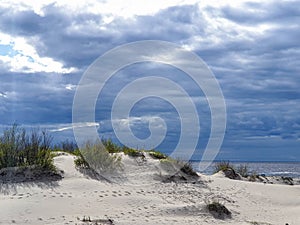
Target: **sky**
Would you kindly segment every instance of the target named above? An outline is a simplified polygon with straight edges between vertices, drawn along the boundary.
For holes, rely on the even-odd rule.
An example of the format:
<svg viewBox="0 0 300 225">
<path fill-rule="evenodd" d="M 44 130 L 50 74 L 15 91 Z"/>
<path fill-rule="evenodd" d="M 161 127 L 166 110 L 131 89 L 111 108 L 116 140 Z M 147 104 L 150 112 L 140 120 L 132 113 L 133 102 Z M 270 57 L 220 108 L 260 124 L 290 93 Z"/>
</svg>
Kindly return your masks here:
<svg viewBox="0 0 300 225">
<path fill-rule="evenodd" d="M 0 5 L 0 124 L 1 130 L 15 122 L 26 128 L 36 127 L 45 128 L 53 135 L 56 141 L 74 138 L 72 127 L 72 107 L 74 95 L 80 79 L 89 66 L 100 56 L 111 49 L 130 42 L 148 40 L 159 40 L 171 42 L 197 54 L 207 64 L 219 83 L 225 99 L 227 114 L 227 122 L 224 142 L 216 159 L 223 160 L 264 161 L 300 161 L 300 41 L 300 1 L 211 1 L 179 0 L 149 1 L 117 0 L 59 1 L 49 0 L 33 1 L 1 0 Z M 135 79 L 152 75 L 159 75 L 168 78 L 181 85 L 194 100 L 200 120 L 201 132 L 193 158 L 200 159 L 208 142 L 210 130 L 210 111 L 205 96 L 182 71 L 167 65 L 149 62 L 131 65 L 117 72 L 105 85 L 97 100 L 95 121 L 82 126 L 97 126 L 100 136 L 118 141 L 113 131 L 110 115 L 113 101 L 122 87 Z M 181 122 L 178 113 L 172 104 L 160 98 L 148 97 L 138 102 L 131 111 L 131 117 L 126 121 L 119 119 L 119 126 L 131 122 L 133 134 L 140 138 L 147 138 L 151 133 L 148 128 L 149 121 L 153 122 L 164 120 L 167 127 L 167 136 L 157 148 L 169 154 L 177 144 L 180 134 Z"/>
</svg>

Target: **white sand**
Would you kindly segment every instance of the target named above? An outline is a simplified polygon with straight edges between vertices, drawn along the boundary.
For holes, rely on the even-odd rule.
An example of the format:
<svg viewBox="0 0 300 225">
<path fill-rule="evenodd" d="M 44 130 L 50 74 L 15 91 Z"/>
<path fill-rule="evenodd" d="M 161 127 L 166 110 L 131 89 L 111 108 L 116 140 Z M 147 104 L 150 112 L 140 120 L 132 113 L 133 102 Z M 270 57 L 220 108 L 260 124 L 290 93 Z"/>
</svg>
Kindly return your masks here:
<svg viewBox="0 0 300 225">
<path fill-rule="evenodd" d="M 88 224 L 79 221 L 85 216 L 94 219 L 112 219 L 116 225 L 121 224 L 153 224 L 157 225 L 165 224 L 253 224 L 296 225 L 300 224 L 300 185 L 291 186 L 276 184 L 267 184 L 230 180 L 221 176 L 200 176 L 205 184 L 199 183 L 163 183 L 157 180 L 160 168 L 160 162 L 147 157 L 147 162 L 139 163 L 134 159 L 123 155 L 124 170 L 123 175 L 113 179 L 118 183 L 113 184 L 88 178 L 77 171 L 73 164 L 74 157 L 70 155 L 62 155 L 55 158 L 55 164 L 65 172 L 64 178 L 60 181 L 47 184 L 43 183 L 0 184 L 0 224 Z M 205 201 L 217 200 L 224 204 L 232 213 L 232 219 L 219 220 L 212 217 L 205 208 Z"/>
</svg>

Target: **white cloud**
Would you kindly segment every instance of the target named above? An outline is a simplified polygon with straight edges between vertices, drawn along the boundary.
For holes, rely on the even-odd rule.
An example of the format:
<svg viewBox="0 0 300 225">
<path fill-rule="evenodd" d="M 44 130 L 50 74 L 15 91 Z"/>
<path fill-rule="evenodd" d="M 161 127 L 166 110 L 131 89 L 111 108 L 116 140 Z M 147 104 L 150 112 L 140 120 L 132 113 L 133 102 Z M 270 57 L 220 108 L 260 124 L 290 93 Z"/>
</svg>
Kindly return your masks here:
<svg viewBox="0 0 300 225">
<path fill-rule="evenodd" d="M 76 85 L 68 84 L 65 86 L 65 89 L 70 90 L 75 90 L 77 86 Z"/>
<path fill-rule="evenodd" d="M 91 122 L 87 123 L 78 123 L 68 124 L 60 125 L 59 128 L 57 128 L 49 130 L 51 132 L 60 132 L 68 130 L 72 130 L 74 128 L 92 127 L 94 126 L 99 127 L 100 125 L 99 123 Z"/>
<path fill-rule="evenodd" d="M 5 93 L 1 92 L 0 93 L 0 98 L 7 98 L 7 95 Z"/>
<path fill-rule="evenodd" d="M 6 34 L 0 33 L 1 37 L 0 44 L 5 45 L 9 45 L 14 53 L 10 55 L 1 56 L 0 54 L 0 59 L 11 72 L 22 72 L 26 73 L 43 72 L 67 73 L 76 71 L 76 68 L 70 67 L 72 68 L 64 68 L 63 64 L 49 57 L 40 57 L 35 49 L 32 45 L 28 44 L 28 42 L 25 38 L 21 37 L 14 37 Z"/>
<path fill-rule="evenodd" d="M 120 119 L 116 119 L 112 121 L 120 130 L 127 129 L 129 125 L 135 126 L 147 123 L 150 123 L 158 128 L 163 128 L 165 125 L 166 124 L 162 123 L 163 119 L 157 116 L 144 116 L 140 117 L 131 117 Z"/>
</svg>

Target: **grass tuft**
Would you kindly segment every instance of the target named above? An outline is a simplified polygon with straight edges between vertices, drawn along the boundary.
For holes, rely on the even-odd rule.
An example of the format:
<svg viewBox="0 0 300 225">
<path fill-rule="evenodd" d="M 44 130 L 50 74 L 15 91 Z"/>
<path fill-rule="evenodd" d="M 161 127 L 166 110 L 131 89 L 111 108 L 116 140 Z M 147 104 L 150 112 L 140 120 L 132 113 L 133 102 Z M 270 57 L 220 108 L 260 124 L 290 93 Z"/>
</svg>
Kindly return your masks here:
<svg viewBox="0 0 300 225">
<path fill-rule="evenodd" d="M 134 149 L 124 146 L 122 149 L 122 150 L 126 156 L 127 155 L 133 157 L 145 157 L 143 152 L 138 150 Z"/>
<path fill-rule="evenodd" d="M 121 156 L 110 154 L 104 146 L 100 141 L 92 142 L 88 141 L 80 151 L 78 157 L 75 161 L 75 165 L 80 168 L 85 168 L 92 169 L 97 172 L 100 173 L 113 172 L 119 170 L 117 169 L 122 169 L 121 158 Z"/>
<path fill-rule="evenodd" d="M 214 170 L 215 174 L 216 173 L 220 171 L 225 171 L 229 169 L 234 169 L 233 165 L 231 165 L 229 161 L 220 161 L 222 162 L 217 162 L 214 167 L 215 167 Z"/>
</svg>

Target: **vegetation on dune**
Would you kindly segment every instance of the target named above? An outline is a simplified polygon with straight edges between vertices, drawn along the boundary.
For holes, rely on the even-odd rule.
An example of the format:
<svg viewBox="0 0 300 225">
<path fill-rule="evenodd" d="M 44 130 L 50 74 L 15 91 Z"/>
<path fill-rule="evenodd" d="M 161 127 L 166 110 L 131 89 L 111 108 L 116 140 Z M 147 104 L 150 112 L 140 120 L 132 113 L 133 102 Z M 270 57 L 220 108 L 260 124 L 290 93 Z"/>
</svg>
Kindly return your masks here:
<svg viewBox="0 0 300 225">
<path fill-rule="evenodd" d="M 152 158 L 157 159 L 166 159 L 168 156 L 158 151 L 154 150 L 150 150 L 149 152 L 148 150 L 148 153 Z"/>
<path fill-rule="evenodd" d="M 183 177 L 181 176 L 188 177 L 198 178 L 199 176 L 195 171 L 193 168 L 191 163 L 187 161 L 177 159 L 173 159 L 173 158 L 168 157 L 166 158 L 160 159 L 160 163 L 164 169 L 165 170 L 175 174 L 173 175 L 179 175 L 182 179 Z M 176 178 L 174 177 L 170 177 L 171 179 Z"/>
<path fill-rule="evenodd" d="M 183 162 L 183 166 L 181 167 L 180 171 L 190 176 L 198 177 L 198 175 L 193 168 L 191 163 L 189 162 Z"/>
<path fill-rule="evenodd" d="M 12 127 L 5 130 L 0 138 L 0 169 L 11 167 L 34 168 L 50 171 L 57 171 L 53 163 L 53 157 L 57 155 L 57 152 L 67 152 L 77 156 L 74 162 L 77 168 L 90 169 L 98 173 L 113 172 L 122 169 L 121 155 L 116 153 L 123 153 L 131 157 L 140 157 L 145 159 L 147 153 L 152 158 L 160 160 L 161 164 L 168 165 L 181 172 L 188 175 L 193 176 L 197 175 L 190 164 L 179 160 L 172 159 L 160 152 L 155 150 L 139 150 L 116 144 L 110 139 L 93 142 L 87 141 L 83 147 L 79 149 L 76 143 L 68 140 L 59 143 L 53 146 L 52 143 L 53 138 L 46 131 L 32 130 L 30 133 L 23 128 L 13 125 Z"/>
<path fill-rule="evenodd" d="M 112 172 L 122 168 L 121 160 L 121 156 L 117 155 L 110 154 L 108 150 L 105 147 L 100 141 L 92 142 L 88 141 L 84 146 L 84 147 L 80 149 L 80 154 L 79 152 L 78 157 L 75 161 L 75 165 L 78 167 L 83 168 L 87 168 L 92 169 L 99 173 L 104 172 Z"/>
<path fill-rule="evenodd" d="M 122 147 L 121 147 L 113 142 L 111 139 L 102 139 L 101 141 L 104 146 L 105 146 L 106 150 L 110 153 L 117 153 L 122 152 Z"/>
<path fill-rule="evenodd" d="M 124 154 L 132 157 L 144 157 L 144 153 L 142 151 L 134 149 L 124 146 L 122 149 L 122 152 L 124 152 Z"/>
<path fill-rule="evenodd" d="M 259 180 L 259 175 L 255 172 L 257 171 L 250 171 L 247 165 L 240 164 L 240 165 L 236 167 L 233 165 L 228 161 L 222 161 L 215 164 L 215 173 L 222 171 L 225 173 L 225 176 L 231 179 L 241 179 L 241 177 L 246 178 L 250 181 L 256 181 L 258 178 Z"/>
<path fill-rule="evenodd" d="M 53 159 L 50 146 L 51 146 L 52 138 L 46 131 L 32 130 L 29 134 L 25 129 L 21 128 L 14 124 L 11 128 L 5 130 L 3 134 L 0 138 L 0 169 L 10 167 L 36 167 L 41 169 L 45 169 L 54 170 Z"/>
<path fill-rule="evenodd" d="M 241 175 L 243 177 L 248 177 L 249 175 L 249 170 L 247 165 L 241 165 L 243 164 L 239 165 L 236 169 L 237 173 Z"/>
<path fill-rule="evenodd" d="M 220 161 L 222 162 L 217 162 L 215 165 L 214 172 L 216 173 L 220 171 L 225 171 L 229 169 L 235 170 L 234 169 L 233 165 L 231 165 L 229 161 Z"/>
</svg>

